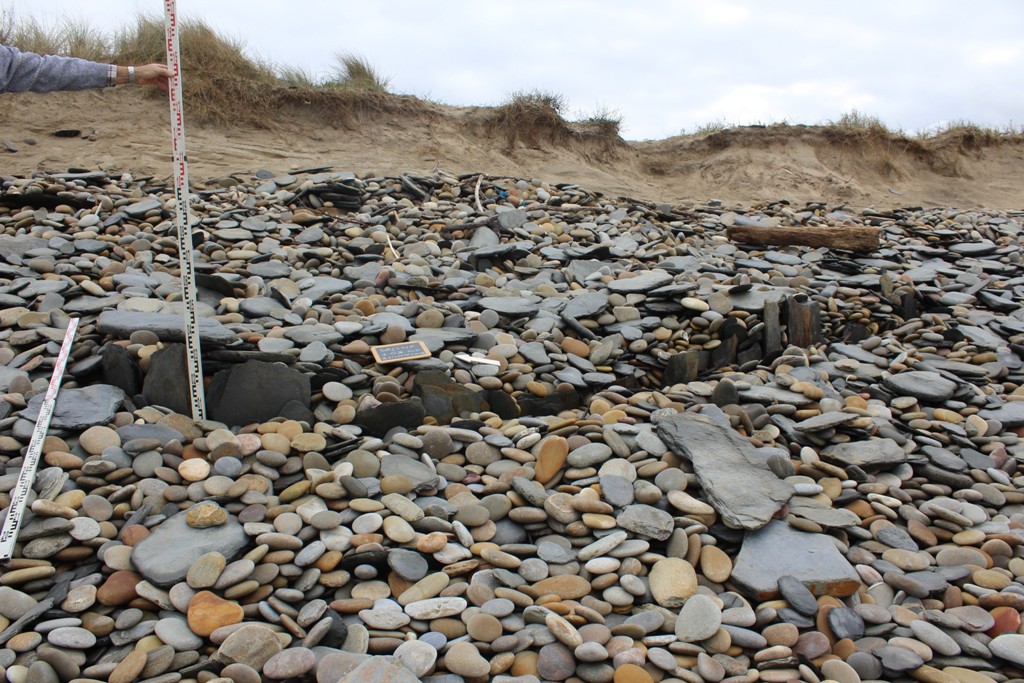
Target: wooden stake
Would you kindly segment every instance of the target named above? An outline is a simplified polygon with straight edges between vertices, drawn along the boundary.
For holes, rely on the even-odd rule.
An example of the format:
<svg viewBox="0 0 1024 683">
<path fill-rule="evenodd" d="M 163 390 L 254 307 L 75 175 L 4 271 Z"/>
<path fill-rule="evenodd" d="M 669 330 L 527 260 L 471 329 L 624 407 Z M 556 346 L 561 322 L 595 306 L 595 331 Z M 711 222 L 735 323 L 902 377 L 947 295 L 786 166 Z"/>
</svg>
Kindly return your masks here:
<svg viewBox="0 0 1024 683">
<path fill-rule="evenodd" d="M 822 341 L 822 333 L 820 315 L 820 309 L 818 303 L 809 299 L 806 295 L 798 294 L 788 299 L 788 315 L 787 322 L 788 344 L 802 348 L 807 348 Z"/>
<path fill-rule="evenodd" d="M 763 316 L 764 326 L 763 349 L 765 356 L 770 356 L 782 351 L 782 337 L 779 301 L 767 300 L 764 307 Z"/>
</svg>

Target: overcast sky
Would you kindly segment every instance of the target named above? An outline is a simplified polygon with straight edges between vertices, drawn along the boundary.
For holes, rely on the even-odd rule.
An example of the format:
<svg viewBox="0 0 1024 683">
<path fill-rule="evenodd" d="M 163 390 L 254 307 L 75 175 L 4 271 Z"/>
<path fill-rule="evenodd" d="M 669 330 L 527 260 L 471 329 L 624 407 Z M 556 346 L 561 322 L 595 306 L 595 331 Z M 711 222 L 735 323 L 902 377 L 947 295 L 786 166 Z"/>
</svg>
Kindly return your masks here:
<svg viewBox="0 0 1024 683">
<path fill-rule="evenodd" d="M 887 125 L 913 132 L 960 119 L 998 128 L 1024 125 L 1024 2 L 1013 0 L 737 0 L 726 2 L 686 0 L 518 0 L 346 2 L 342 0 L 177 0 L 180 15 L 204 20 L 222 34 L 244 41 L 250 54 L 324 75 L 331 71 L 338 51 L 362 56 L 390 81 L 390 90 L 456 105 L 498 105 L 513 92 L 538 90 L 563 95 L 567 119 L 583 118 L 603 110 L 621 116 L 623 137 L 635 140 L 664 138 L 711 123 L 822 123 L 854 110 L 880 118 Z M 129 23 L 138 12 L 163 16 L 162 0 L 0 0 L 0 7 L 19 17 L 33 16 L 47 24 L 71 17 L 109 31 Z"/>
</svg>

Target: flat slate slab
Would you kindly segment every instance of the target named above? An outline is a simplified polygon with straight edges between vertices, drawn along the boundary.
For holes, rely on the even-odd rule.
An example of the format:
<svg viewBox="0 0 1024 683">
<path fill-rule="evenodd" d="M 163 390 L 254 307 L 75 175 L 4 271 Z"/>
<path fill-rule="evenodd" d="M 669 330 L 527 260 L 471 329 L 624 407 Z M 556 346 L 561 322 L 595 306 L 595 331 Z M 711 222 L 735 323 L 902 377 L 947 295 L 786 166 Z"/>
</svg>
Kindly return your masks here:
<svg viewBox="0 0 1024 683">
<path fill-rule="evenodd" d="M 802 432 L 809 432 L 820 431 L 836 427 L 861 417 L 856 414 L 837 411 L 818 414 L 793 425 L 795 429 Z"/>
<path fill-rule="evenodd" d="M 154 332 L 161 341 L 184 342 L 184 321 L 182 315 L 167 313 L 153 313 L 109 310 L 101 313 L 97 320 L 97 328 L 100 333 L 114 335 L 126 340 L 135 331 L 145 329 Z M 238 339 L 237 335 L 217 321 L 209 318 L 197 318 L 197 325 L 201 342 L 227 344 Z"/>
<path fill-rule="evenodd" d="M 957 387 L 956 383 L 935 372 L 927 371 L 908 371 L 887 376 L 883 381 L 886 387 L 895 393 L 909 396 L 932 403 L 937 403 L 948 399 L 953 396 Z"/>
<path fill-rule="evenodd" d="M 752 530 L 766 525 L 795 492 L 793 486 L 779 479 L 769 468 L 764 459 L 751 444 L 731 429 L 722 426 L 703 416 L 689 413 L 674 415 L 660 421 L 657 426 L 658 435 L 672 451 L 691 461 L 701 486 L 710 503 L 720 515 L 728 527 Z"/>
<path fill-rule="evenodd" d="M 858 574 L 827 535 L 802 532 L 779 520 L 773 520 L 759 530 L 747 533 L 735 562 L 731 580 L 749 596 L 758 601 L 774 599 L 779 595 L 778 581 L 785 576 L 792 576 L 801 582 L 815 595 L 850 596 L 861 586 Z"/>
<path fill-rule="evenodd" d="M 986 408 L 979 411 L 979 416 L 987 420 L 995 420 L 1000 422 L 1005 428 L 1015 428 L 1024 426 L 1024 402 L 1014 401 L 990 408 Z"/>
<path fill-rule="evenodd" d="M 153 529 L 152 533 L 134 546 L 131 557 L 132 563 L 145 578 L 156 585 L 166 587 L 184 580 L 190 567 L 203 555 L 212 551 L 218 551 L 230 562 L 236 558 L 248 541 L 242 526 L 233 515 L 228 515 L 226 524 L 204 528 L 195 528 L 188 526 L 185 512 L 181 512 L 172 516 Z"/>
<path fill-rule="evenodd" d="M 650 271 L 643 272 L 633 277 L 618 279 L 608 283 L 607 290 L 617 293 L 645 292 L 671 283 L 673 279 L 672 275 L 664 271 Z"/>
<path fill-rule="evenodd" d="M 871 438 L 866 440 L 829 445 L 821 451 L 822 457 L 827 460 L 845 466 L 854 465 L 868 470 L 894 466 L 908 460 L 905 450 L 891 438 Z"/>
<path fill-rule="evenodd" d="M 92 426 L 106 424 L 112 421 L 125 396 L 122 390 L 113 386 L 102 384 L 97 384 L 82 388 L 64 388 L 59 392 L 50 424 L 52 429 L 84 430 Z M 33 422 L 37 420 L 45 398 L 45 391 L 32 397 L 21 414 L 22 418 Z"/>
</svg>

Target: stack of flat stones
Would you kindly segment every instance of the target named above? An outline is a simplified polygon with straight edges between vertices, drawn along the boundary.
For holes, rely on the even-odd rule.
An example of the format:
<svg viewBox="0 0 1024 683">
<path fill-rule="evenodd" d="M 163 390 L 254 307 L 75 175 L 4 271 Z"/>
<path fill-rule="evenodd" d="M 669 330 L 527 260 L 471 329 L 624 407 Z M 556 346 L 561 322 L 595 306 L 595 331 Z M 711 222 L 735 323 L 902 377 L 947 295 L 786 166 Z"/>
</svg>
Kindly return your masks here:
<svg viewBox="0 0 1024 683">
<path fill-rule="evenodd" d="M 157 683 L 561 681 L 596 683 L 915 680 L 939 683 L 999 683 L 1024 677 L 1024 364 L 1022 212 L 939 209 L 859 210 L 822 203 L 727 207 L 717 201 L 681 206 L 608 198 L 574 185 L 440 173 L 386 178 L 313 170 L 216 178 L 192 197 L 193 235 L 208 418 L 190 418 L 182 349 L 181 300 L 172 190 L 151 180 L 89 172 L 4 180 L 0 211 L 0 508 L 9 505 L 67 321 L 78 317 L 80 327 L 12 559 L 0 571 L 0 671 L 10 683 Z M 727 225 L 850 225 L 879 226 L 882 246 L 871 255 L 735 245 L 724 236 Z M 810 344 L 791 344 L 787 303 L 814 306 L 820 324 Z M 379 364 L 372 346 L 423 341 L 431 357 Z"/>
</svg>

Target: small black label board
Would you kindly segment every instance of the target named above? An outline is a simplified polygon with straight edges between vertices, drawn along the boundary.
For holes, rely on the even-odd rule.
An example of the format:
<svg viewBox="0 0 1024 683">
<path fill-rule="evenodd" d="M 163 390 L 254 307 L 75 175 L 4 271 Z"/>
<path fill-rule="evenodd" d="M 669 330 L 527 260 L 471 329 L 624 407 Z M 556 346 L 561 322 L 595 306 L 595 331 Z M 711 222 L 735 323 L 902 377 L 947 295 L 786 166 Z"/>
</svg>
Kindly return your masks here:
<svg viewBox="0 0 1024 683">
<path fill-rule="evenodd" d="M 385 364 L 425 358 L 432 356 L 424 341 L 413 341 L 386 345 L 372 346 L 370 350 L 376 362 L 380 364 Z"/>
</svg>

